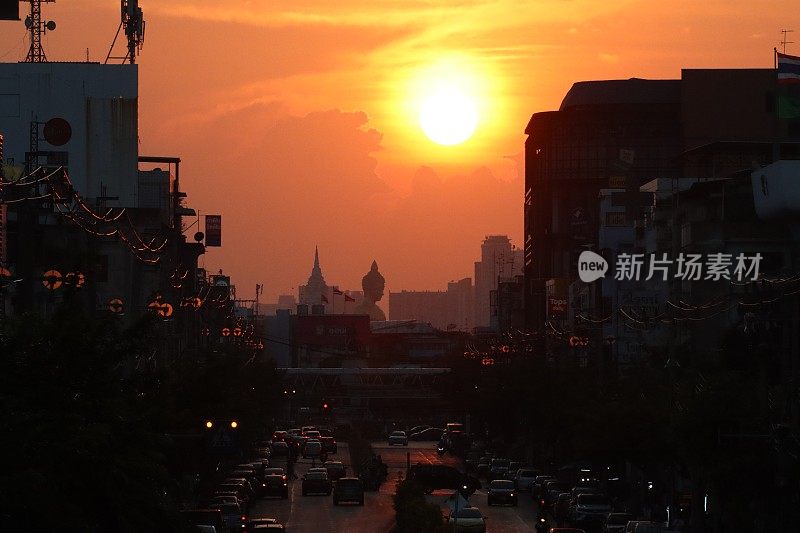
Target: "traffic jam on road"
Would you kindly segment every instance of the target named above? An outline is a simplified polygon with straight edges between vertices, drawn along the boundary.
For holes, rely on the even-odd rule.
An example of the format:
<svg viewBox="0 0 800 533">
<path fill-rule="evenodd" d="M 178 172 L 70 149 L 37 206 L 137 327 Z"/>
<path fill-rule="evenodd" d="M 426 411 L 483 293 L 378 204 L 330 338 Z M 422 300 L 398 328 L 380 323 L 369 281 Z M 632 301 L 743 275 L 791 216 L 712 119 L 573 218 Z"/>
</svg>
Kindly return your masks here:
<svg viewBox="0 0 800 533">
<path fill-rule="evenodd" d="M 384 440 L 370 443 L 373 465 L 353 469 L 349 444 L 337 442 L 332 428 L 311 425 L 274 431 L 271 439 L 258 441 L 248 451 L 246 460 L 222 462 L 197 508 L 183 511 L 185 522 L 198 531 L 315 531 L 321 520 L 336 530 L 369 531 L 390 531 L 393 527 L 392 499 L 398 483 L 405 479 L 412 480 L 422 488 L 427 501 L 440 506 L 446 532 L 522 531 L 558 533 L 631 532 L 662 533 L 666 530 L 661 522 L 640 519 L 622 507 L 611 467 L 599 468 L 586 464 L 574 464 L 548 469 L 506 455 L 502 449 L 490 449 L 483 440 L 468 436 L 461 423 L 447 423 L 445 427 L 417 426 L 405 430 L 391 429 Z M 332 513 L 338 507 L 357 508 L 339 515 Z"/>
</svg>

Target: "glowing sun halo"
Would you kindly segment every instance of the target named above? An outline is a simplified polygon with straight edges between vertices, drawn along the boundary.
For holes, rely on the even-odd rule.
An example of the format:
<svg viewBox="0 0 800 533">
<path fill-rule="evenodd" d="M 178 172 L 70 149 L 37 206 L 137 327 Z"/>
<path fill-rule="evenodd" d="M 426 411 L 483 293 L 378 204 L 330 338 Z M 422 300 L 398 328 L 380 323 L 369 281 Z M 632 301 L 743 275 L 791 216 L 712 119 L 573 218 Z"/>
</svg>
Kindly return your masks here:
<svg viewBox="0 0 800 533">
<path fill-rule="evenodd" d="M 448 146 L 460 144 L 468 140 L 474 133 L 478 123 L 478 115 L 475 103 L 469 96 L 456 87 L 440 87 L 435 91 L 423 98 L 419 116 L 420 127 L 429 139 L 438 144 Z"/>
</svg>

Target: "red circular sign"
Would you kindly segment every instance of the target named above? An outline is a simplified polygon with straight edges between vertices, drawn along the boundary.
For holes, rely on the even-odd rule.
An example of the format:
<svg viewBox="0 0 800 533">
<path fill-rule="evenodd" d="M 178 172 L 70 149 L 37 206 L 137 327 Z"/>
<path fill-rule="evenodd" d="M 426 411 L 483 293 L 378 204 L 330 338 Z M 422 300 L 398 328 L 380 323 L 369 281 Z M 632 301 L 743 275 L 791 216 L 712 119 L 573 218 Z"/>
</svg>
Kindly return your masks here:
<svg viewBox="0 0 800 533">
<path fill-rule="evenodd" d="M 61 146 L 67 143 L 71 139 L 72 131 L 70 124 L 63 118 L 56 117 L 49 120 L 45 123 L 43 130 L 43 134 L 46 141 L 53 146 Z"/>
</svg>

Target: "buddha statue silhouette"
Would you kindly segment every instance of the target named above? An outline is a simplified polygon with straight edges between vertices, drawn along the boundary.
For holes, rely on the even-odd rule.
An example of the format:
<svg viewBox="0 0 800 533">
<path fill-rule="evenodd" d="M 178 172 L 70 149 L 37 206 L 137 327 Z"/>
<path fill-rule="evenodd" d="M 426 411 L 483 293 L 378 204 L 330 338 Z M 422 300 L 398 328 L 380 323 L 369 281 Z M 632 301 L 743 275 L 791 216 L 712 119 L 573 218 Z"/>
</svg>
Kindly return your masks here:
<svg viewBox="0 0 800 533">
<path fill-rule="evenodd" d="M 354 311 L 355 314 L 364 314 L 369 315 L 371 321 L 386 321 L 385 313 L 375 304 L 384 296 L 385 282 L 384 277 L 379 273 L 377 262 L 373 261 L 370 272 L 365 275 L 362 279 L 362 286 L 364 297 L 362 303 L 357 306 Z"/>
</svg>

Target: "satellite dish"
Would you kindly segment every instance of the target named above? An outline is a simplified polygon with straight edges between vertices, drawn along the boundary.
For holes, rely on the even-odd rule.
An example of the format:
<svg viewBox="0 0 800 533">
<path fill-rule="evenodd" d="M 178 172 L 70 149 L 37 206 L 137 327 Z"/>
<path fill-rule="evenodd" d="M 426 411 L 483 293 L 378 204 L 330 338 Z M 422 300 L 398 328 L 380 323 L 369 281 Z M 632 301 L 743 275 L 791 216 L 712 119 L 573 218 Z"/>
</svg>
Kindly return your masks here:
<svg viewBox="0 0 800 533">
<path fill-rule="evenodd" d="M 194 236 L 195 241 L 200 242 L 205 238 L 203 237 L 205 237 L 203 232 L 196 232 Z"/>
<path fill-rule="evenodd" d="M 25 20 L 25 25 L 27 29 L 30 29 L 32 26 L 32 21 L 30 17 L 31 16 L 27 16 Z"/>
<path fill-rule="evenodd" d="M 48 21 L 46 24 L 46 26 L 47 30 L 52 31 L 56 28 L 56 23 L 53 21 Z"/>
</svg>

